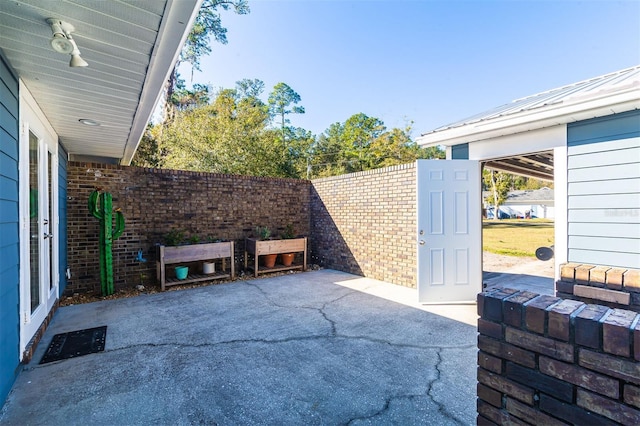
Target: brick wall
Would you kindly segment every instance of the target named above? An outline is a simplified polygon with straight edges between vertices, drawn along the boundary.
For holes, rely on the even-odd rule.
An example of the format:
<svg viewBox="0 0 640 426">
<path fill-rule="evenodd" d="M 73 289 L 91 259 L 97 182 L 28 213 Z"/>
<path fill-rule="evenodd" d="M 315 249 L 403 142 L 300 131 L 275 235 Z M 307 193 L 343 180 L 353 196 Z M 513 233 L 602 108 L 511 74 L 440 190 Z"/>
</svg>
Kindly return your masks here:
<svg viewBox="0 0 640 426">
<path fill-rule="evenodd" d="M 311 245 L 312 260 L 327 267 L 410 287 L 416 287 L 416 250 L 415 245 L 416 221 L 416 172 L 415 163 L 321 179 L 312 181 L 311 196 Z"/>
<path fill-rule="evenodd" d="M 113 208 L 122 208 L 126 222 L 126 228 L 122 236 L 113 243 L 114 269 L 114 282 L 116 289 L 134 286 L 141 283 L 156 285 L 155 272 L 155 245 L 162 241 L 162 236 L 172 229 L 185 229 L 187 235 L 207 236 L 236 241 L 236 262 L 239 266 L 244 248 L 244 238 L 252 233 L 256 226 L 269 226 L 276 235 L 289 223 L 293 223 L 297 234 L 308 236 L 310 219 L 309 206 L 310 182 L 302 180 L 250 177 L 168 170 L 161 170 L 89 163 L 70 162 L 68 173 L 68 260 L 72 275 L 65 292 L 100 292 L 98 249 L 98 221 L 88 213 L 87 204 L 89 194 L 97 186 L 113 194 Z M 147 262 L 141 263 L 135 261 L 138 250 L 142 250 Z"/>
<path fill-rule="evenodd" d="M 477 421 L 479 425 L 504 424 L 545 424 L 607 425 L 612 424 L 636 425 L 640 423 L 640 315 L 633 311 L 617 309 L 523 291 L 499 288 L 478 295 L 478 356 Z"/>
<path fill-rule="evenodd" d="M 627 309 L 640 312 L 640 270 L 574 263 L 561 264 L 561 279 L 555 283 L 557 296 L 581 300 L 587 303 L 597 303 L 612 307 Z"/>
<path fill-rule="evenodd" d="M 236 263 L 240 267 L 245 237 L 251 235 L 256 226 L 269 226 L 277 235 L 287 223 L 293 223 L 298 234 L 308 236 L 310 263 L 411 287 L 416 287 L 416 253 L 415 246 L 416 212 L 415 163 L 312 181 L 236 176 L 169 170 L 162 170 L 89 163 L 70 162 L 68 176 L 68 260 L 72 275 L 65 293 L 99 292 L 98 247 L 98 221 L 87 212 L 87 198 L 95 186 L 112 193 L 114 208 L 122 208 L 126 221 L 126 230 L 113 246 L 115 288 L 131 287 L 137 284 L 155 285 L 155 246 L 170 229 L 184 229 L 187 234 L 235 240 L 236 244 Z M 136 262 L 137 250 L 142 250 L 147 263 Z"/>
</svg>

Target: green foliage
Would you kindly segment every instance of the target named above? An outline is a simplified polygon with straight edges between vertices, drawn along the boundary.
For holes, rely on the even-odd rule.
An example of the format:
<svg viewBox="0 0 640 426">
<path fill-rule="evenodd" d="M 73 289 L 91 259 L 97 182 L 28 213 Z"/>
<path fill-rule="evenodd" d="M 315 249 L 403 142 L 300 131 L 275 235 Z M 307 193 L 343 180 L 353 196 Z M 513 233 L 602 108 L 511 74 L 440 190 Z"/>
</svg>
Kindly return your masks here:
<svg viewBox="0 0 640 426">
<path fill-rule="evenodd" d="M 265 86 L 264 82 L 258 79 L 244 79 L 236 82 L 236 91 L 240 99 L 247 99 L 256 100 L 262 103 L 258 97 L 263 93 Z"/>
<path fill-rule="evenodd" d="M 265 226 L 266 227 L 259 227 L 259 226 L 255 228 L 255 230 L 257 237 L 261 240 L 267 240 L 271 237 L 271 232 L 269 228 Z"/>
<path fill-rule="evenodd" d="M 404 130 L 396 128 L 387 130 L 382 121 L 374 117 L 370 117 L 362 113 L 351 116 L 345 123 L 334 123 L 318 138 L 312 149 L 312 177 L 323 177 L 409 163 L 421 158 L 444 158 L 444 152 L 436 147 L 424 149 L 418 146 L 411 138 L 411 127 L 407 126 Z"/>
<path fill-rule="evenodd" d="M 209 104 L 210 99 L 210 89 L 207 85 L 195 84 L 192 89 L 187 89 L 183 81 L 178 76 L 177 85 L 175 91 L 173 92 L 169 101 L 177 110 L 184 110 Z"/>
<path fill-rule="evenodd" d="M 277 176 L 282 162 L 282 154 L 273 149 L 277 136 L 273 130 L 266 129 L 270 118 L 262 104 L 239 98 L 235 90 L 228 89 L 220 91 L 213 104 L 177 113 L 173 121 L 164 128 L 159 145 L 166 150 L 167 154 L 162 167 L 222 173 L 269 176 Z"/>
<path fill-rule="evenodd" d="M 212 51 L 209 45 L 211 36 L 216 41 L 222 44 L 227 44 L 227 29 L 222 26 L 221 16 L 219 12 L 219 8 L 225 11 L 231 9 L 236 13 L 241 15 L 250 13 L 249 5 L 246 0 L 204 0 L 201 5 L 200 9 L 180 55 L 180 62 L 187 62 L 191 64 L 193 68 L 200 70 L 200 58 L 209 54 Z"/>
<path fill-rule="evenodd" d="M 284 231 L 282 232 L 281 237 L 283 239 L 292 239 L 296 236 L 293 224 L 289 223 L 285 227 Z"/>
<path fill-rule="evenodd" d="M 167 153 L 166 150 L 162 150 L 159 145 L 160 141 L 160 134 L 162 126 L 149 123 L 145 132 L 141 140 L 135 155 L 131 163 L 132 166 L 152 168 L 162 168 L 163 160 Z"/>
<path fill-rule="evenodd" d="M 289 86 L 283 82 L 279 82 L 274 86 L 273 90 L 269 95 L 268 100 L 269 110 L 273 118 L 279 117 L 280 121 L 283 140 L 285 139 L 285 132 L 286 124 L 290 124 L 290 120 L 286 119 L 286 116 L 290 114 L 304 114 L 305 110 L 304 107 L 296 105 L 301 101 L 301 96 Z"/>
<path fill-rule="evenodd" d="M 172 229 L 163 236 L 163 240 L 166 246 L 177 246 L 181 244 L 185 241 L 185 234 L 183 230 L 177 229 Z"/>
<path fill-rule="evenodd" d="M 507 195 L 513 184 L 513 176 L 506 173 L 488 169 L 483 169 L 483 180 L 485 184 L 491 192 L 485 201 L 490 205 L 495 206 L 495 211 L 497 212 L 500 205 L 501 205 L 506 201 Z M 499 214 L 494 214 L 494 219 L 499 220 Z"/>
<path fill-rule="evenodd" d="M 166 94 L 164 116 L 164 122 L 173 119 L 174 109 L 183 109 L 196 105 L 201 105 L 208 102 L 209 90 L 203 91 L 203 85 L 194 85 L 193 90 L 187 90 L 177 70 L 180 64 L 184 62 L 189 63 L 193 69 L 200 70 L 200 58 L 211 53 L 210 42 L 212 36 L 218 43 L 227 44 L 227 29 L 222 24 L 220 10 L 227 11 L 231 9 L 236 13 L 242 15 L 250 12 L 247 0 L 203 0 L 200 9 L 189 34 L 181 51 L 180 56 L 169 76 L 166 86 Z"/>
<path fill-rule="evenodd" d="M 172 118 L 163 124 L 148 127 L 133 162 L 136 166 L 180 169 L 218 173 L 296 178 L 310 178 L 330 176 L 413 162 L 420 158 L 444 158 L 444 152 L 436 147 L 422 149 L 411 139 L 411 127 L 388 130 L 380 119 L 361 113 L 351 116 L 343 123 L 334 123 L 322 134 L 317 137 L 305 129 L 288 125 L 287 114 L 303 112 L 304 108 L 295 105 L 301 97 L 283 82 L 276 85 L 266 104 L 260 97 L 264 90 L 264 83 L 257 79 L 244 79 L 237 82 L 235 89 L 222 89 L 210 98 L 203 85 L 200 97 L 180 103 L 180 107 L 175 109 Z M 281 129 L 270 127 L 275 113 L 280 118 Z"/>
</svg>

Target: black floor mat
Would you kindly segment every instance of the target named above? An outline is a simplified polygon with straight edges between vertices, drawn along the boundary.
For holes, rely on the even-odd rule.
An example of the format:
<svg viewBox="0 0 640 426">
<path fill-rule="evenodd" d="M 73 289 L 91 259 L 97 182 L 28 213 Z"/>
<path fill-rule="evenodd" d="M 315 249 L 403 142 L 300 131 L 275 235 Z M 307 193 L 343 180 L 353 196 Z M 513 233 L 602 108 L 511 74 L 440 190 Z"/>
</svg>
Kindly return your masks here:
<svg viewBox="0 0 640 426">
<path fill-rule="evenodd" d="M 58 334 L 53 337 L 52 341 L 40 362 L 40 364 L 81 356 L 102 351 L 104 350 L 105 346 L 107 326 L 99 327 Z"/>
</svg>

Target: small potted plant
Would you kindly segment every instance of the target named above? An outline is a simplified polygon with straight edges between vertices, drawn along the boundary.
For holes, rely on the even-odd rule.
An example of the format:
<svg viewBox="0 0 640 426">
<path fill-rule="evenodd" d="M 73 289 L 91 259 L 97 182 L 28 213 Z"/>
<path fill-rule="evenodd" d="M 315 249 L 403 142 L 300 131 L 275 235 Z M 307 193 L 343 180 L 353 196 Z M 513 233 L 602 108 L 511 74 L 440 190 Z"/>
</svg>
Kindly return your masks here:
<svg viewBox="0 0 640 426">
<path fill-rule="evenodd" d="M 177 229 L 173 229 L 166 234 L 162 237 L 166 246 L 177 246 L 182 244 L 185 240 L 185 235 L 183 230 Z"/>
<path fill-rule="evenodd" d="M 289 223 L 285 228 L 281 235 L 281 239 L 292 239 L 296 237 L 294 229 L 293 224 Z M 281 261 L 284 266 L 291 266 L 295 257 L 295 253 L 281 253 Z"/>
<path fill-rule="evenodd" d="M 265 240 L 269 240 L 271 236 L 271 232 L 269 228 L 265 226 L 266 227 L 256 227 L 256 234 L 258 239 L 263 241 Z M 277 257 L 277 254 L 267 254 L 263 256 L 263 266 L 270 268 L 274 268 Z"/>
</svg>

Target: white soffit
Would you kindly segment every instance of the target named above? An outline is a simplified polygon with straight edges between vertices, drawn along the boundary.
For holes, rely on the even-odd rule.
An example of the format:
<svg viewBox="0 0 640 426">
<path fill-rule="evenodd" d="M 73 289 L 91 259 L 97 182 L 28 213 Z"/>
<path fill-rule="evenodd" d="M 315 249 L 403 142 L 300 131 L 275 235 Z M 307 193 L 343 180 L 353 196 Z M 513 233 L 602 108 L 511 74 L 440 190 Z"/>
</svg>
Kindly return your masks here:
<svg viewBox="0 0 640 426">
<path fill-rule="evenodd" d="M 483 140 L 550 127 L 631 110 L 640 109 L 640 65 L 623 70 L 516 100 L 508 104 L 426 133 L 417 138 L 417 143 L 424 146 L 442 145 L 447 146 Z"/>
<path fill-rule="evenodd" d="M 0 9 L 0 49 L 24 85 L 34 98 L 72 158 L 89 157 L 104 161 L 129 164 L 160 96 L 169 73 L 185 40 L 202 0 L 12 0 L 2 2 Z M 90 66 L 83 68 L 69 68 L 70 55 L 54 52 L 49 43 L 52 33 L 46 18 L 57 18 L 75 26 L 73 36 L 84 59 Z M 100 126 L 89 127 L 80 123 L 79 119 L 88 119 L 98 122 Z"/>
<path fill-rule="evenodd" d="M 482 140 L 469 143 L 469 159 L 481 161 L 503 158 L 522 155 L 530 153 L 548 151 L 560 146 L 566 146 L 567 140 L 566 124 L 526 132 L 497 137 L 490 140 Z"/>
</svg>

